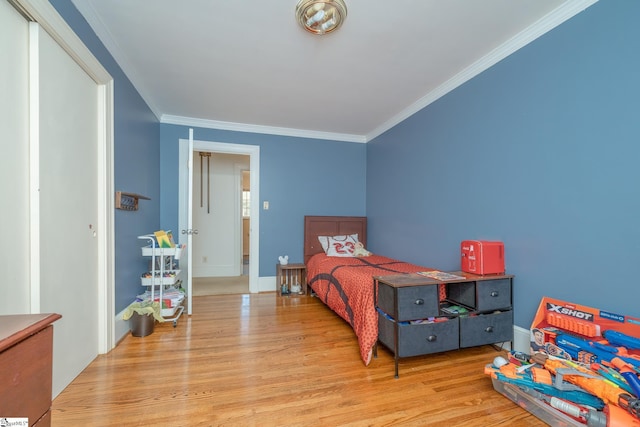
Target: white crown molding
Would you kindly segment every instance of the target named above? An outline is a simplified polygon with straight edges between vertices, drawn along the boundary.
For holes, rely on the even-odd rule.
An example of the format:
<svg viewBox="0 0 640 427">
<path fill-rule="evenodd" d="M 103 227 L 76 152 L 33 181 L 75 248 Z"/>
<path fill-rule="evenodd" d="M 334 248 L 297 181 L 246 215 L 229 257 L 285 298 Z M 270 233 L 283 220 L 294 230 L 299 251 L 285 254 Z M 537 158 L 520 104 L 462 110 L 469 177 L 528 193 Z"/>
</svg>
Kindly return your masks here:
<svg viewBox="0 0 640 427">
<path fill-rule="evenodd" d="M 365 136 L 366 141 L 370 141 L 403 121 L 492 66 L 582 11 L 597 2 L 599 0 L 570 0 L 557 8 L 541 19 L 468 67 L 430 92 Z"/>
<path fill-rule="evenodd" d="M 159 121 L 162 114 L 151 100 L 153 98 L 149 94 L 151 93 L 145 85 L 144 80 L 135 72 L 135 67 L 131 65 L 130 61 L 116 42 L 96 12 L 91 3 L 81 0 L 71 0 L 74 5 L 87 21 L 89 25 L 92 29 L 127 77 L 136 89 L 142 98 Z"/>
<path fill-rule="evenodd" d="M 335 133 L 305 130 L 289 128 L 265 126 L 221 121 L 193 118 L 163 114 L 160 119 L 160 123 L 197 127 L 233 131 L 296 137 L 339 141 L 348 142 L 363 143 L 367 142 L 364 136 L 360 135 Z"/>
</svg>

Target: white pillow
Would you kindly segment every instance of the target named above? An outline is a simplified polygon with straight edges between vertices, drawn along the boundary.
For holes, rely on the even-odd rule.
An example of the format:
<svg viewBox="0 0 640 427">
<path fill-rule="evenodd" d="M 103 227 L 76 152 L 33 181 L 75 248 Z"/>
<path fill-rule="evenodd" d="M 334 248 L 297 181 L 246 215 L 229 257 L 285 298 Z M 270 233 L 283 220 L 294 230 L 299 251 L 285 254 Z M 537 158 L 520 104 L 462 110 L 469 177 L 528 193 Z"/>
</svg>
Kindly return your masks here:
<svg viewBox="0 0 640 427">
<path fill-rule="evenodd" d="M 328 238 L 328 247 L 326 252 L 327 256 L 338 257 L 353 257 L 357 240 L 352 237 L 354 236 L 350 235 L 348 236 L 336 236 Z"/>
<path fill-rule="evenodd" d="M 318 236 L 318 239 L 326 255 L 329 245 L 329 239 L 332 238 L 339 240 L 346 239 L 347 237 L 351 237 L 353 239 L 357 242 L 358 240 L 358 235 L 357 233 L 346 236 L 348 235 L 330 236 Z"/>
</svg>

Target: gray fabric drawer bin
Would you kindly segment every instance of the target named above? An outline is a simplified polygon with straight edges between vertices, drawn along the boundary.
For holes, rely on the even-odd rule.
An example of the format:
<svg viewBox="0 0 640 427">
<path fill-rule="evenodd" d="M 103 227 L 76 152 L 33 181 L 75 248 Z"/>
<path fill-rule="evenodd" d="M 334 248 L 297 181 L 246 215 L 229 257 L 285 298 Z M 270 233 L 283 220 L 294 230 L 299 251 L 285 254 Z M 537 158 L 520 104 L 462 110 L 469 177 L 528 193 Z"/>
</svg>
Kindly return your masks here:
<svg viewBox="0 0 640 427">
<path fill-rule="evenodd" d="M 513 341 L 513 335 L 512 310 L 503 312 L 460 317 L 460 347 L 462 348 L 509 341 Z"/>
<path fill-rule="evenodd" d="M 477 300 L 475 308 L 479 311 L 485 311 L 508 308 L 511 307 L 511 279 L 501 279 L 499 280 L 478 281 L 476 287 Z"/>
<path fill-rule="evenodd" d="M 473 282 L 447 284 L 447 291 L 448 299 L 465 306 L 473 308 L 478 311 L 485 311 L 508 308 L 511 307 L 511 279 L 497 279 L 495 280 L 480 280 Z"/>
<path fill-rule="evenodd" d="M 398 320 L 403 321 L 408 320 L 423 319 L 431 317 L 437 317 L 439 313 L 438 285 L 426 285 L 422 286 L 413 286 L 397 288 L 398 308 Z M 395 309 L 393 305 L 394 299 L 393 295 L 394 289 L 383 283 L 379 284 L 378 307 L 393 317 Z"/>
<path fill-rule="evenodd" d="M 459 323 L 457 317 L 444 322 L 415 324 L 398 324 L 398 357 L 407 357 L 458 349 L 459 331 Z M 394 350 L 394 321 L 383 316 L 379 315 L 379 341 L 393 352 Z"/>
</svg>

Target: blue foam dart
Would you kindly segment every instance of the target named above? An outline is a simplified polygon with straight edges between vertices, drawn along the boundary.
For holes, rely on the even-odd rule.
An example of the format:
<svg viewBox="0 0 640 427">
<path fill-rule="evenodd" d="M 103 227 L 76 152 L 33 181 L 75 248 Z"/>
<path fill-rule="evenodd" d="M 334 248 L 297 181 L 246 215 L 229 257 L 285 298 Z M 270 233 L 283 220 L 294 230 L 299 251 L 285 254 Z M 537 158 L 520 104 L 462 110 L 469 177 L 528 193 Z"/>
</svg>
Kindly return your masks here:
<svg viewBox="0 0 640 427">
<path fill-rule="evenodd" d="M 521 387 L 527 387 L 533 389 L 546 395 L 560 398 L 572 402 L 576 404 L 589 406 L 600 410 L 604 408 L 604 402 L 599 398 L 587 392 L 579 390 L 559 390 L 553 386 L 548 384 L 538 383 L 527 377 L 520 377 L 516 379 L 507 377 L 495 368 L 493 371 L 495 378 L 502 382 L 512 384 Z"/>
</svg>

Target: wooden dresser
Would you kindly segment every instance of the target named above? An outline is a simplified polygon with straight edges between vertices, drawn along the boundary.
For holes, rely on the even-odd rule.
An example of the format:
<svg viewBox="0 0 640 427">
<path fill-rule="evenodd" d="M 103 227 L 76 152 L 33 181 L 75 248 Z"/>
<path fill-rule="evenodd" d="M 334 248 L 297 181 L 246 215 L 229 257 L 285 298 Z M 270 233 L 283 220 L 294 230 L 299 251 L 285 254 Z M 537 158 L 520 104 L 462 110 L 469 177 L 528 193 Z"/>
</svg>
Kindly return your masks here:
<svg viewBox="0 0 640 427">
<path fill-rule="evenodd" d="M 35 314 L 31 315 L 10 315 L 0 316 L 0 418 L 28 418 L 30 426 L 50 426 L 51 422 L 52 378 L 53 322 L 62 317 L 58 314 Z"/>
</svg>

